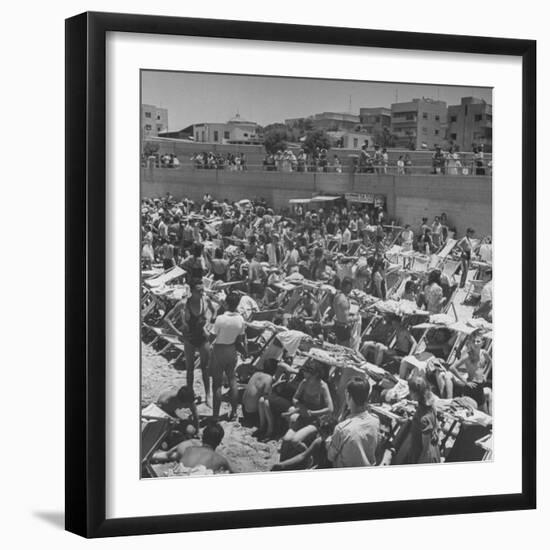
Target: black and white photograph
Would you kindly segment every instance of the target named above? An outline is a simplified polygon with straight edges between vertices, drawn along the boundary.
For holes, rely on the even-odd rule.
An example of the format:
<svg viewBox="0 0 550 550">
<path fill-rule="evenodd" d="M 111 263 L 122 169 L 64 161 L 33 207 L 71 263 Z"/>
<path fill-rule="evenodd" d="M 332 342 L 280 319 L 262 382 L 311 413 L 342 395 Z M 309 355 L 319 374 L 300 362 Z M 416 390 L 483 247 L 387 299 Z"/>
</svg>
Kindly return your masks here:
<svg viewBox="0 0 550 550">
<path fill-rule="evenodd" d="M 140 122 L 140 250 L 134 253 L 141 275 L 141 359 L 140 372 L 141 478 L 156 478 L 314 470 L 448 464 L 493 460 L 493 154 L 493 88 L 422 83 L 343 80 L 141 69 Z"/>
</svg>

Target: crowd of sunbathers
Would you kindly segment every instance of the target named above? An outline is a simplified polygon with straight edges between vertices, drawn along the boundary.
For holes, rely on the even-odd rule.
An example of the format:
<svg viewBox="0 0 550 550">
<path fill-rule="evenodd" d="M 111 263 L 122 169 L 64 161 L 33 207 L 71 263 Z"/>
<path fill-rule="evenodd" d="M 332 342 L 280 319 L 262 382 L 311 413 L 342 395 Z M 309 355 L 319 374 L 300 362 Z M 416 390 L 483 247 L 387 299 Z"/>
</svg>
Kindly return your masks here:
<svg viewBox="0 0 550 550">
<path fill-rule="evenodd" d="M 173 366 L 186 371 L 186 386 L 164 390 L 155 405 L 182 424 L 153 456 L 153 462 L 173 461 L 190 470 L 199 466 L 214 471 L 232 471 L 230 463 L 215 450 L 224 438 L 223 419 L 238 421 L 254 429 L 258 440 L 280 439 L 280 459 L 273 470 L 439 462 L 443 459 L 441 411 L 460 398 L 461 406 L 488 416 L 492 411 L 490 325 L 492 318 L 492 253 L 490 237 L 478 241 L 471 227 L 460 237 L 444 213 L 436 215 L 431 223 L 424 217 L 416 228 L 387 219 L 383 207 L 365 203 L 344 203 L 307 210 L 301 205 L 277 214 L 264 200 L 218 201 L 207 193 L 200 203 L 167 195 L 161 198 L 141 200 L 143 280 L 180 267 L 184 292 L 160 313 L 158 324 L 167 328 L 182 343 L 183 357 Z M 471 284 L 472 269 L 477 269 L 477 291 L 471 294 L 473 319 L 448 318 L 459 288 Z M 195 391 L 195 366 L 201 371 L 205 402 L 212 411 L 211 417 L 198 419 Z M 251 337 L 271 329 L 274 334 L 257 357 L 250 348 Z M 407 429 L 396 429 L 391 420 L 395 410 L 406 415 Z M 255 313 L 272 312 L 269 323 L 254 322 Z M 326 351 L 328 359 L 307 352 L 313 347 Z M 231 406 L 226 416 L 219 416 L 224 402 Z M 391 437 L 383 434 L 389 417 Z M 374 403 L 383 403 L 386 409 L 373 410 Z M 347 363 L 347 350 L 355 358 Z"/>
</svg>

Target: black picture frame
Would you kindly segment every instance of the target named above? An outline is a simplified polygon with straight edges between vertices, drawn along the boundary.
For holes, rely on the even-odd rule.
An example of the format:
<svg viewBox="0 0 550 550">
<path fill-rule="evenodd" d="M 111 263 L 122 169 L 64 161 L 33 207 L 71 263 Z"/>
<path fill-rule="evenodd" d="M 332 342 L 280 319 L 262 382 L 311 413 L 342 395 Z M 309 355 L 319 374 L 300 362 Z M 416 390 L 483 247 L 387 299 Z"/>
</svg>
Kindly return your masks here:
<svg viewBox="0 0 550 550">
<path fill-rule="evenodd" d="M 264 23 L 108 13 L 84 13 L 66 20 L 66 529 L 84 537 L 98 537 L 331 522 L 528 509 L 536 507 L 536 202 L 536 41 L 527 40 Z M 106 156 L 105 151 L 106 35 L 108 31 L 358 46 L 519 56 L 523 63 L 522 196 L 523 227 L 522 352 L 522 489 L 520 493 L 455 498 L 270 509 L 113 519 L 106 519 L 106 440 L 106 321 Z"/>
</svg>

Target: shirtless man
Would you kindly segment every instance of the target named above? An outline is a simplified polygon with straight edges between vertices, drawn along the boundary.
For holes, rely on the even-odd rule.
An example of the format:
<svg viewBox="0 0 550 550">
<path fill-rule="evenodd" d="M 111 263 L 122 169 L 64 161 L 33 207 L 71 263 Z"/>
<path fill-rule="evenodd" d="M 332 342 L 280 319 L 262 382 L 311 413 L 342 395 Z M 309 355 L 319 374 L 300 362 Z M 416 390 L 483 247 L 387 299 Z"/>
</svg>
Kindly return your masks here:
<svg viewBox="0 0 550 550">
<path fill-rule="evenodd" d="M 242 407 L 243 417 L 247 425 L 259 427 L 259 432 L 265 428 L 262 421 L 262 416 L 259 410 L 259 402 L 261 398 L 270 395 L 273 381 L 273 376 L 277 368 L 277 361 L 274 359 L 268 359 L 264 364 L 263 371 L 259 371 L 254 373 L 249 380 L 242 398 Z"/>
<path fill-rule="evenodd" d="M 349 295 L 353 286 L 352 280 L 349 278 L 344 278 L 341 284 L 341 291 L 337 293 L 333 301 L 334 319 L 334 324 L 337 344 L 344 346 L 349 347 L 350 343 L 352 326 L 356 319 L 356 317 L 350 313 L 350 305 Z"/>
<path fill-rule="evenodd" d="M 224 471 L 232 474 L 232 469 L 227 459 L 222 455 L 215 451 L 221 442 L 224 436 L 224 431 L 220 423 L 210 424 L 204 429 L 202 436 L 202 445 L 197 445 L 196 442 L 186 441 L 181 443 L 167 452 L 157 452 L 152 459 L 156 462 L 164 462 L 179 461 L 184 467 L 193 468 L 202 465 L 215 473 Z"/>
<path fill-rule="evenodd" d="M 252 426 L 258 426 L 257 435 L 263 434 L 268 427 L 268 420 L 265 408 L 261 405 L 272 392 L 273 386 L 277 384 L 284 374 L 296 374 L 300 371 L 285 363 L 272 358 L 264 361 L 263 371 L 256 372 L 251 376 L 244 393 L 242 400 L 242 408 L 244 420 Z"/>
<path fill-rule="evenodd" d="M 487 395 L 483 386 L 485 381 L 484 372 L 485 367 L 493 361 L 488 352 L 482 348 L 483 340 L 480 335 L 472 334 L 467 345 L 467 349 L 465 354 L 449 368 L 446 379 L 446 397 L 452 398 L 454 393 L 455 387 L 461 393 L 472 398 L 477 402 L 480 409 L 491 409 L 491 395 Z"/>
<path fill-rule="evenodd" d="M 194 433 L 198 433 L 199 429 L 199 417 L 195 402 L 195 396 L 193 390 L 187 386 L 183 386 L 178 389 L 168 389 L 161 392 L 158 397 L 156 403 L 162 410 L 171 416 L 176 417 L 182 420 L 184 419 L 179 412 L 182 409 L 187 409 L 191 411 L 191 416 L 187 418 L 188 423 L 194 428 Z"/>
<path fill-rule="evenodd" d="M 353 283 L 350 278 L 346 278 L 342 281 L 341 290 L 335 297 L 333 302 L 334 318 L 334 325 L 337 344 L 343 346 L 350 347 L 353 325 L 359 318 L 350 312 L 351 306 L 349 296 L 352 289 Z M 346 385 L 357 373 L 352 369 L 341 369 L 341 373 L 336 395 L 337 399 L 337 409 L 340 415 L 343 414 L 345 407 L 345 401 L 344 397 Z"/>
</svg>

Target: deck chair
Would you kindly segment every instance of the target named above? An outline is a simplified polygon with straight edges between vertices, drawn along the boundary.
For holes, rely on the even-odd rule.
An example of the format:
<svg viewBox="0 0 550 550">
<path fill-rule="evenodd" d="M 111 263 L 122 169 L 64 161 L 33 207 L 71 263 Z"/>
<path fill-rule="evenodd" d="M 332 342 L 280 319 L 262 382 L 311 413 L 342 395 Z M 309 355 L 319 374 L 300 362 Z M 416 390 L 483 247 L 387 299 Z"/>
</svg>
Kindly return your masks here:
<svg viewBox="0 0 550 550">
<path fill-rule="evenodd" d="M 388 249 L 386 253 L 386 257 L 390 262 L 394 264 L 398 264 L 400 259 L 400 255 L 402 250 L 402 246 L 394 244 Z"/>
<path fill-rule="evenodd" d="M 457 242 L 457 240 L 451 239 L 447 239 L 446 243 L 443 245 L 441 249 L 437 252 L 437 256 L 441 259 L 445 259 L 450 253 L 455 246 Z"/>
<path fill-rule="evenodd" d="M 347 254 L 350 256 L 354 256 L 356 253 L 361 243 L 361 239 L 354 239 L 356 240 L 352 240 L 348 243 L 348 247 Z"/>
<path fill-rule="evenodd" d="M 153 295 L 148 290 L 141 299 L 141 316 L 142 320 L 151 314 L 155 309 L 157 305 L 154 295 Z"/>
<path fill-rule="evenodd" d="M 464 298 L 464 302 L 471 298 L 476 298 L 481 296 L 481 292 L 487 281 L 471 279 L 467 281 L 467 289 L 466 294 Z"/>
<path fill-rule="evenodd" d="M 180 277 L 184 276 L 186 272 L 181 268 L 179 266 L 175 266 L 165 271 L 161 274 L 157 276 L 152 277 L 144 281 L 144 283 L 151 288 L 159 287 L 168 283 Z"/>
<path fill-rule="evenodd" d="M 429 261 L 428 268 L 430 271 L 439 267 L 441 263 L 441 259 L 435 254 L 432 254 Z"/>
<path fill-rule="evenodd" d="M 452 291 L 449 297 L 444 305 L 441 312 L 447 314 L 451 308 L 453 309 L 455 318 L 459 319 L 456 310 L 455 302 L 458 292 L 459 288 L 458 284 L 456 284 L 452 287 Z"/>
<path fill-rule="evenodd" d="M 454 277 L 461 263 L 459 260 L 446 259 L 442 265 L 442 275 L 445 275 L 451 282 L 454 282 Z"/>
<path fill-rule="evenodd" d="M 166 418 L 150 420 L 142 421 L 141 446 L 141 462 L 143 475 L 150 477 L 158 477 L 150 462 L 152 456 L 167 436 L 170 430 L 170 419 Z"/>
<path fill-rule="evenodd" d="M 427 272 L 429 268 L 430 257 L 423 255 L 414 256 L 412 267 L 412 270 L 416 272 L 423 273 Z"/>
<path fill-rule="evenodd" d="M 154 326 L 143 321 L 144 336 L 146 336 L 148 332 L 152 332 L 156 335 L 150 343 L 150 345 L 155 344 L 158 339 L 164 334 L 173 335 L 174 333 L 170 328 L 166 326 L 162 326 L 167 320 L 174 321 L 175 313 L 178 308 L 178 304 L 176 304 L 168 311 L 160 321 L 158 326 Z"/>
<path fill-rule="evenodd" d="M 268 321 L 272 322 L 278 314 L 279 309 L 271 309 L 269 310 L 264 310 L 256 312 L 253 312 L 248 322 L 259 321 Z"/>
<path fill-rule="evenodd" d="M 411 278 L 410 274 L 406 272 L 401 272 L 400 277 L 392 287 L 387 289 L 387 299 L 399 299 L 402 295 L 404 293 L 406 284 Z"/>
</svg>

